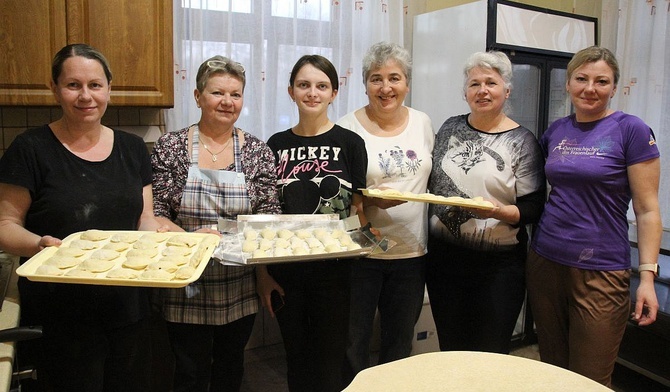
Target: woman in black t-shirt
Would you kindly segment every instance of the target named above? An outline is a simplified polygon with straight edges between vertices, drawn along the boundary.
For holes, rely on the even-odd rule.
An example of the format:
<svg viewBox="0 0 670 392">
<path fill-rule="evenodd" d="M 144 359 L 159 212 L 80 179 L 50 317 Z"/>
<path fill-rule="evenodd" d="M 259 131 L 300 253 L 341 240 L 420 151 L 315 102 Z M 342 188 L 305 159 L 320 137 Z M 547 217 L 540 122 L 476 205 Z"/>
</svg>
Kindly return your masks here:
<svg viewBox="0 0 670 392">
<path fill-rule="evenodd" d="M 48 246 L 58 246 L 67 235 L 92 228 L 106 230 L 157 230 L 160 225 L 153 216 L 151 184 L 152 176 L 148 152 L 141 138 L 103 126 L 101 121 L 110 98 L 111 73 L 105 57 L 91 46 L 73 43 L 61 49 L 53 59 L 51 88 L 63 111 L 63 117 L 49 124 L 29 130 L 18 136 L 0 160 L 0 250 L 22 257 L 22 262 Z M 43 325 L 43 337 L 37 341 L 31 360 L 36 361 L 40 382 L 46 389 L 59 391 L 148 390 L 150 370 L 150 337 L 146 322 L 150 311 L 148 289 L 144 288 L 32 282 L 20 277 L 21 325 Z"/>
</svg>

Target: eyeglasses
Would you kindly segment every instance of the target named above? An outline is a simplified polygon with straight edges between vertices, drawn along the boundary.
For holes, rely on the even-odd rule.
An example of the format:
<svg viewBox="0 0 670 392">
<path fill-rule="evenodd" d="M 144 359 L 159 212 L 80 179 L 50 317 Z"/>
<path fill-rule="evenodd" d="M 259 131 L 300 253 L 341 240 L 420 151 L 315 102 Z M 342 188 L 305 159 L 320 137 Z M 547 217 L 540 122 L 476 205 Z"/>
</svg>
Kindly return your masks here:
<svg viewBox="0 0 670 392">
<path fill-rule="evenodd" d="M 228 68 L 242 73 L 243 74 L 245 73 L 245 69 L 243 65 L 237 62 L 232 61 L 228 62 L 220 60 L 210 60 L 206 63 L 209 68 L 225 69 L 224 70 L 228 67 Z"/>
</svg>

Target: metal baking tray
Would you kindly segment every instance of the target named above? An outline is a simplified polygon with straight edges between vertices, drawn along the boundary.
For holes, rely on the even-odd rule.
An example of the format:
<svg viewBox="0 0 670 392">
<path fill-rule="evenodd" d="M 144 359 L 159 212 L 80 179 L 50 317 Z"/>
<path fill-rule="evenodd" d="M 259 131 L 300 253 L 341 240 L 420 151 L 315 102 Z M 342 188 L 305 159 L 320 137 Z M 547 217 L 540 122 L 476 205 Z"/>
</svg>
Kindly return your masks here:
<svg viewBox="0 0 670 392">
<path fill-rule="evenodd" d="M 375 248 L 377 244 L 362 232 L 351 228 L 360 226 L 359 222 L 353 225 L 351 219 L 341 220 L 334 214 L 299 214 L 265 215 L 238 215 L 236 233 L 224 234 L 219 247 L 213 256 L 226 264 L 248 265 L 302 262 L 367 257 Z M 275 248 L 269 249 L 267 256 L 263 257 L 254 256 L 252 252 L 244 252 L 241 247 L 245 240 L 245 232 L 252 229 L 258 233 L 266 229 L 278 231 L 284 229 L 296 232 L 303 230 L 313 231 L 319 229 L 331 232 L 335 230 L 342 232 L 361 248 L 346 250 L 343 246 L 341 251 L 326 252 L 313 254 L 293 254 L 286 256 L 277 256 L 273 254 Z M 357 216 L 353 218 L 358 222 Z"/>
<path fill-rule="evenodd" d="M 115 259 L 115 265 L 108 271 L 97 273 L 95 277 L 39 275 L 37 269 L 56 254 L 59 248 L 68 247 L 72 241 L 80 239 L 82 232 L 78 232 L 70 235 L 64 239 L 60 247 L 47 247 L 18 267 L 17 274 L 33 281 L 43 282 L 85 284 L 104 285 L 173 288 L 183 287 L 197 280 L 207 266 L 212 255 L 220 240 L 217 234 L 176 232 L 159 233 L 167 238 L 186 235 L 192 237 L 199 242 L 193 248 L 194 253 L 199 246 L 203 248 L 194 273 L 190 278 L 181 280 L 176 279 L 168 280 L 152 280 L 140 278 L 130 279 L 107 278 L 106 274 L 113 269 L 121 268 L 128 250 L 133 249 L 132 244 Z M 156 234 L 156 232 L 142 231 L 104 231 L 110 235 L 107 239 L 99 241 L 97 249 L 87 250 L 80 258 L 84 259 L 89 257 L 93 252 L 110 242 L 111 235 L 119 234 L 141 235 L 150 234 Z M 166 248 L 167 239 L 159 243 L 157 255 L 151 258 L 156 261 L 160 259 L 162 251 Z M 61 270 L 65 273 L 77 266 Z"/>
</svg>

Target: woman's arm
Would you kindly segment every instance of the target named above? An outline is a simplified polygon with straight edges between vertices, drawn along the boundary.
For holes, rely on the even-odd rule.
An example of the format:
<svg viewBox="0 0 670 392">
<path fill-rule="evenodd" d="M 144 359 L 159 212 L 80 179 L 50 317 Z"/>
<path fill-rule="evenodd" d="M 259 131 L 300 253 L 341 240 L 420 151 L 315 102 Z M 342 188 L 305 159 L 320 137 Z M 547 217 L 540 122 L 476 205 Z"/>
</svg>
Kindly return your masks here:
<svg viewBox="0 0 670 392">
<path fill-rule="evenodd" d="M 138 230 L 147 231 L 185 231 L 173 223 L 168 219 L 154 216 L 153 204 L 152 185 L 147 185 L 143 187 L 143 209 L 138 224 Z"/>
<path fill-rule="evenodd" d="M 633 209 L 637 223 L 638 248 L 640 264 L 652 264 L 657 263 L 662 233 L 662 227 L 658 197 L 658 193 L 660 173 L 660 159 L 657 158 L 635 164 L 628 167 L 628 175 L 632 196 Z M 654 274 L 650 271 L 640 271 L 640 284 L 637 290 L 634 317 L 640 325 L 648 325 L 655 322 L 659 306 L 654 287 Z"/>
<path fill-rule="evenodd" d="M 19 186 L 0 183 L 0 249 L 6 252 L 17 256 L 26 257 L 32 257 L 47 246 L 56 246 L 61 244 L 61 240 L 51 236 L 46 236 L 42 237 L 25 229 L 25 218 L 32 202 L 28 189 Z"/>
<path fill-rule="evenodd" d="M 277 176 L 275 162 L 272 151 L 266 144 L 254 137 L 245 133 L 245 143 L 242 156 L 248 192 L 250 199 L 253 214 L 281 214 L 281 208 L 277 191 Z"/>
</svg>

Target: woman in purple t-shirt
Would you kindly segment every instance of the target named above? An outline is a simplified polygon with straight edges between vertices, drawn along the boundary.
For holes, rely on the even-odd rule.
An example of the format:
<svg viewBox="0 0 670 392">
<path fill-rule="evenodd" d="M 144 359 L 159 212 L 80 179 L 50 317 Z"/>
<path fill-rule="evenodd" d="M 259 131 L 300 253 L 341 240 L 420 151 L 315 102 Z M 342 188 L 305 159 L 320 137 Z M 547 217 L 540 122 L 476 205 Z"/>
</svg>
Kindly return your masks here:
<svg viewBox="0 0 670 392">
<path fill-rule="evenodd" d="M 551 191 L 532 243 L 527 265 L 527 289 L 537 328 L 541 361 L 567 368 L 610 387 L 614 364 L 630 313 L 630 246 L 628 240 L 627 210 L 631 199 L 637 224 L 640 262 L 640 285 L 636 293 L 637 300 L 632 317 L 639 325 L 649 325 L 655 321 L 658 303 L 653 284 L 662 230 L 658 200 L 660 169 L 659 154 L 651 128 L 638 118 L 609 108 L 609 103 L 616 91 L 620 73 L 616 59 L 609 50 L 593 46 L 578 52 L 568 64 L 566 88 L 575 110 L 574 114 L 554 122 L 541 138 L 540 143 L 546 158 L 545 172 Z"/>
</svg>

